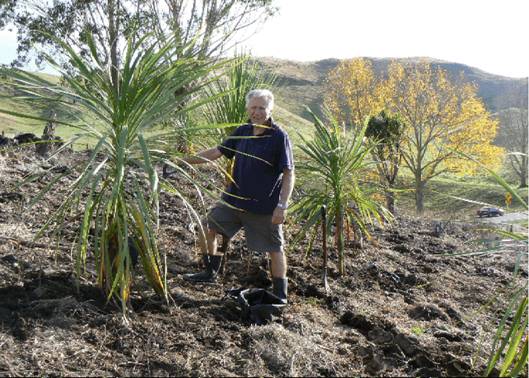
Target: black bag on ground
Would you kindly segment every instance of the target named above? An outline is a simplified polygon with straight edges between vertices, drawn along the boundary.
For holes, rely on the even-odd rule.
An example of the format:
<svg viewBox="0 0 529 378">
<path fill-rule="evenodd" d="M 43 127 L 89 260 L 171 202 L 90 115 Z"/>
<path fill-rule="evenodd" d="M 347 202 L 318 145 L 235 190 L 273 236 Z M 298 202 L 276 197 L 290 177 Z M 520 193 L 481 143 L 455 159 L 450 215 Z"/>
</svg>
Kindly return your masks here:
<svg viewBox="0 0 529 378">
<path fill-rule="evenodd" d="M 243 320 L 250 322 L 251 324 L 262 325 L 273 321 L 277 318 L 280 317 L 285 306 L 286 306 L 281 299 L 272 293 L 264 289 L 258 288 L 246 289 L 243 288 L 239 289 L 227 290 L 227 295 L 237 300 L 237 301 L 241 308 Z"/>
</svg>

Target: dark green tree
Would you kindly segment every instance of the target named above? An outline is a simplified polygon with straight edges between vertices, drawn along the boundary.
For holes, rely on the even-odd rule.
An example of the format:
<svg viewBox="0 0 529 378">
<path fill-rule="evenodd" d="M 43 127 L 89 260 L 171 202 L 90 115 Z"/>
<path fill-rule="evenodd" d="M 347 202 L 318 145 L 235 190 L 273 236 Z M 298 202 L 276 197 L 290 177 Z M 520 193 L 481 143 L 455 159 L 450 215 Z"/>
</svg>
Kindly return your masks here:
<svg viewBox="0 0 529 378">
<path fill-rule="evenodd" d="M 519 183 L 519 187 L 523 188 L 527 187 L 528 173 L 528 150 L 529 140 L 528 136 L 529 132 L 528 123 L 528 102 L 527 85 L 517 90 L 513 90 L 512 101 L 515 107 L 505 109 L 499 112 L 498 116 L 501 126 L 498 131 L 495 142 L 498 145 L 503 147 L 509 152 L 506 157 L 511 169 Z"/>
<path fill-rule="evenodd" d="M 110 73 L 111 85 L 117 91 L 120 85 L 119 72 L 123 65 L 125 48 L 131 42 L 141 50 L 153 45 L 164 46 L 170 41 L 174 46 L 176 54 L 164 56 L 169 65 L 182 58 L 194 60 L 199 68 L 204 60 L 215 61 L 228 49 L 233 46 L 254 27 L 262 23 L 276 11 L 272 0 L 56 0 L 52 1 L 28 0 L 0 0 L 0 29 L 16 27 L 18 41 L 17 56 L 11 66 L 21 67 L 33 61 L 38 65 L 47 60 L 46 55 L 52 56 L 61 71 L 76 75 L 76 65 L 57 43 L 55 37 L 65 42 L 81 57 L 90 59 L 93 55 L 88 40 L 92 41 L 97 53 L 97 64 L 103 66 Z M 163 122 L 171 128 L 180 128 L 191 124 L 188 113 L 177 112 Z M 187 83 L 184 87 L 175 89 L 175 97 L 181 101 L 190 101 L 188 94 L 192 91 L 193 83 Z M 60 113 L 61 109 L 54 107 L 50 111 Z"/>
<path fill-rule="evenodd" d="M 377 163 L 377 170 L 380 178 L 381 184 L 384 190 L 386 199 L 386 208 L 395 216 L 395 197 L 394 188 L 402 158 L 401 147 L 401 143 L 404 133 L 405 125 L 398 115 L 391 114 L 383 110 L 378 115 L 369 117 L 367 121 L 366 137 L 372 140 L 375 144 L 372 153 Z"/>
</svg>

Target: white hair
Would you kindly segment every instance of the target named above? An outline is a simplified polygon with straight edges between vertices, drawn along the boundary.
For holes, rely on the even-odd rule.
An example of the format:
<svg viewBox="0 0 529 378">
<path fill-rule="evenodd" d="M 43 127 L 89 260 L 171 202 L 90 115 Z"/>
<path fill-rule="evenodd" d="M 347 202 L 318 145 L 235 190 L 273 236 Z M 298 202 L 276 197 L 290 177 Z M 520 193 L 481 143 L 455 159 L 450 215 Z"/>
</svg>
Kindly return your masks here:
<svg viewBox="0 0 529 378">
<path fill-rule="evenodd" d="M 246 102 L 246 107 L 248 107 L 249 103 L 252 98 L 262 98 L 266 100 L 267 102 L 267 110 L 270 111 L 273 109 L 274 105 L 274 97 L 273 93 L 269 90 L 265 89 L 253 89 L 247 93 L 246 98 L 245 96 Z"/>
</svg>

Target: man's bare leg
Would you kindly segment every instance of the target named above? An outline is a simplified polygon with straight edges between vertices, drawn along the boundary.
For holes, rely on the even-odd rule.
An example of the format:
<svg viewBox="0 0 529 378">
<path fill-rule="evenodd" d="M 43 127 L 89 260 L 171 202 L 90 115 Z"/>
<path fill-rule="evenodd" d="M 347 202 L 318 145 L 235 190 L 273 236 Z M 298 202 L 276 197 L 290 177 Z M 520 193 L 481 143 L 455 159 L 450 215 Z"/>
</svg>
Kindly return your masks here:
<svg viewBox="0 0 529 378">
<path fill-rule="evenodd" d="M 204 233 L 199 232 L 199 246 L 201 250 L 206 270 L 195 274 L 188 274 L 184 275 L 184 279 L 193 282 L 215 282 L 218 271 L 219 271 L 222 259 L 222 254 L 217 254 L 217 248 L 216 231 L 212 229 L 206 228 Z"/>
<path fill-rule="evenodd" d="M 286 258 L 284 253 L 278 252 L 270 252 L 269 254 L 271 258 L 271 273 L 273 278 L 286 278 L 287 268 L 287 263 Z"/>
<path fill-rule="evenodd" d="M 199 247 L 203 255 L 217 255 L 217 233 L 215 230 L 208 228 L 204 228 L 204 233 L 200 232 L 198 238 Z"/>
</svg>

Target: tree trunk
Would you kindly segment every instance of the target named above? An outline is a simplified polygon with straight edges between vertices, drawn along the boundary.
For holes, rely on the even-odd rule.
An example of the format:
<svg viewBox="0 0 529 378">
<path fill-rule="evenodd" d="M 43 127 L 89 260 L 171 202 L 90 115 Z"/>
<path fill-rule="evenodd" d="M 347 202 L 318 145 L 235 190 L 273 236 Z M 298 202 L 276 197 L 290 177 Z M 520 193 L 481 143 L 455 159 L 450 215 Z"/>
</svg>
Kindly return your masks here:
<svg viewBox="0 0 529 378">
<path fill-rule="evenodd" d="M 386 200 L 386 207 L 390 212 L 393 215 L 395 215 L 395 196 L 393 192 L 391 191 L 387 191 L 385 192 Z"/>
<path fill-rule="evenodd" d="M 528 162 L 528 158 L 525 156 L 523 156 L 522 159 L 522 166 L 520 178 L 520 188 L 524 188 L 527 187 L 527 183 L 528 167 L 527 169 Z"/>
<path fill-rule="evenodd" d="M 339 274 L 344 276 L 345 272 L 345 258 L 344 254 L 343 225 L 343 213 L 340 205 L 336 210 L 336 243 L 337 243 L 336 247 L 338 251 L 339 257 Z"/>
<path fill-rule="evenodd" d="M 528 138 L 528 134 L 527 121 L 526 121 L 524 126 L 523 127 L 523 131 L 522 136 L 523 144 L 522 151 L 523 155 L 521 157 L 522 162 L 520 172 L 520 188 L 524 188 L 527 187 L 528 164 L 527 148 Z"/>
<path fill-rule="evenodd" d="M 424 192 L 425 184 L 421 179 L 420 177 L 416 177 L 415 200 L 416 198 L 416 211 L 417 215 L 422 215 L 424 212 Z"/>
<path fill-rule="evenodd" d="M 43 157 L 46 157 L 51 149 L 53 148 L 51 144 L 55 137 L 55 127 L 54 123 L 50 119 L 47 123 L 44 129 L 41 137 L 41 141 L 35 145 L 37 154 Z M 49 118 L 55 119 L 55 113 Z"/>
</svg>

